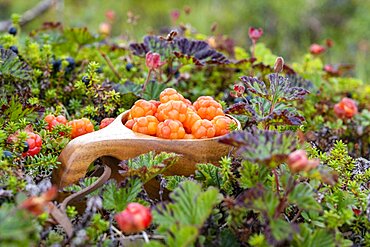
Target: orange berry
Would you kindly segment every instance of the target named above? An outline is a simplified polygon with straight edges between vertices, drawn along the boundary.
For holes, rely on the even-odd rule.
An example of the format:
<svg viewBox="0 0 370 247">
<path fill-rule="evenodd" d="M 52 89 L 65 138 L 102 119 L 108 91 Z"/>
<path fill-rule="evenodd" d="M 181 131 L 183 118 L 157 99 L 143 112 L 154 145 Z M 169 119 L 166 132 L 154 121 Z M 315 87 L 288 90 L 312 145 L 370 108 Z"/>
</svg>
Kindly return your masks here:
<svg viewBox="0 0 370 247">
<path fill-rule="evenodd" d="M 232 119 L 226 116 L 217 116 L 210 122 L 212 122 L 216 129 L 216 133 L 215 136 L 221 136 L 226 134 L 230 132 L 230 124 L 235 121 L 232 120 Z"/>
<path fill-rule="evenodd" d="M 184 138 L 185 134 L 185 131 L 183 127 L 181 122 L 177 120 L 168 119 L 163 122 L 161 122 L 158 124 L 157 133 L 157 137 L 168 139 L 180 139 Z"/>
<path fill-rule="evenodd" d="M 181 101 L 176 101 L 172 100 L 168 102 L 163 104 L 163 103 L 158 107 L 156 116 L 158 120 L 162 122 L 163 121 L 167 119 L 177 120 L 183 123 L 186 119 L 187 109 L 188 109 L 185 103 Z"/>
<path fill-rule="evenodd" d="M 162 103 L 166 103 L 170 101 L 171 100 L 179 101 L 183 101 L 184 99 L 184 97 L 174 89 L 172 88 L 165 88 L 160 94 L 160 102 Z"/>
<path fill-rule="evenodd" d="M 202 119 L 206 119 L 211 120 L 216 116 L 220 115 L 224 116 L 224 113 L 223 113 L 221 104 L 214 100 L 212 97 L 208 96 L 202 96 L 197 99 L 197 101 L 193 104 L 198 114 Z"/>
<path fill-rule="evenodd" d="M 200 119 L 202 120 L 198 120 L 193 124 L 192 129 L 192 134 L 193 134 L 195 138 L 200 139 L 207 138 L 211 138 L 215 136 L 216 130 L 215 126 L 212 123 L 212 122 L 206 119 Z"/>
<path fill-rule="evenodd" d="M 130 129 L 132 129 L 133 126 L 135 122 L 134 119 L 129 119 L 125 124 L 126 127 Z"/>
<path fill-rule="evenodd" d="M 162 103 L 160 101 L 152 100 L 149 101 L 149 102 L 155 105 L 156 108 L 158 108 L 158 106 Z"/>
<path fill-rule="evenodd" d="M 102 129 L 106 127 L 110 124 L 116 119 L 113 118 L 104 118 L 101 122 L 99 128 L 100 129 Z"/>
<path fill-rule="evenodd" d="M 196 139 L 193 134 L 185 134 L 184 138 L 182 139 Z"/>
<path fill-rule="evenodd" d="M 152 115 L 153 117 L 157 110 L 157 107 L 152 103 L 148 101 L 142 99 L 137 101 L 136 101 L 134 105 L 131 109 L 130 112 L 131 118 L 137 118 L 139 117 L 151 115 Z"/>
<path fill-rule="evenodd" d="M 86 118 L 81 118 L 83 119 L 72 120 L 66 124 L 72 127 L 71 136 L 72 139 L 77 137 L 94 131 L 94 127 L 90 120 Z"/>
<path fill-rule="evenodd" d="M 191 133 L 191 129 L 193 125 L 196 121 L 201 119 L 199 115 L 194 111 L 188 108 L 188 113 L 187 111 L 186 119 L 183 123 L 183 125 L 187 133 Z"/>
<path fill-rule="evenodd" d="M 54 126 L 61 124 L 65 125 L 67 123 L 67 119 L 64 116 L 60 115 L 56 117 L 54 115 L 50 114 L 43 119 L 48 123 L 48 126 L 45 128 L 50 131 L 52 130 Z"/>
<path fill-rule="evenodd" d="M 157 131 L 158 121 L 154 116 L 144 116 L 146 117 L 142 117 L 136 118 L 134 119 L 134 123 L 132 127 L 132 129 L 133 131 L 148 135 L 156 135 Z"/>
</svg>

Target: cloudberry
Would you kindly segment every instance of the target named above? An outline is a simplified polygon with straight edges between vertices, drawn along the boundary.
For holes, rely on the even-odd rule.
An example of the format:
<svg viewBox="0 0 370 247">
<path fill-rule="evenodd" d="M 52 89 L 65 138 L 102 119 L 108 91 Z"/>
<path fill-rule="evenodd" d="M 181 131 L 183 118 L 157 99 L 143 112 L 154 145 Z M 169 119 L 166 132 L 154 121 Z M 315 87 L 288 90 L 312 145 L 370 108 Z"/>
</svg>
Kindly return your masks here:
<svg viewBox="0 0 370 247">
<path fill-rule="evenodd" d="M 170 101 L 171 100 L 179 101 L 183 101 L 184 99 L 184 97 L 174 89 L 172 88 L 165 88 L 160 94 L 160 102 L 162 103 L 166 103 Z"/>
<path fill-rule="evenodd" d="M 130 112 L 131 118 L 137 118 L 139 117 L 151 115 L 152 115 L 153 117 L 157 110 L 157 108 L 154 103 L 141 99 L 141 100 L 136 101 L 134 105 L 131 109 Z"/>
<path fill-rule="evenodd" d="M 152 135 L 156 135 L 158 123 L 159 123 L 156 117 L 152 116 L 144 116 L 146 117 L 135 118 L 134 121 L 132 128 L 133 131 L 138 132 L 143 134 Z"/>
<path fill-rule="evenodd" d="M 158 108 L 156 116 L 158 120 L 162 122 L 163 121 L 167 119 L 178 120 L 183 123 L 186 119 L 186 116 L 188 109 L 185 103 L 181 101 L 176 101 L 172 100 L 168 102 L 160 105 Z"/>
<path fill-rule="evenodd" d="M 187 133 L 191 133 L 191 129 L 193 125 L 196 121 L 201 119 L 199 115 L 194 111 L 190 109 L 189 108 L 186 116 L 186 120 L 183 123 L 183 125 Z"/>
<path fill-rule="evenodd" d="M 94 127 L 90 120 L 86 118 L 81 118 L 83 119 L 79 119 L 68 122 L 67 125 L 68 125 L 72 127 L 71 136 L 72 139 L 77 137 L 94 131 Z"/>
<path fill-rule="evenodd" d="M 48 123 L 48 126 L 45 128 L 50 131 L 52 130 L 54 126 L 61 124 L 65 125 L 66 123 L 67 125 L 67 120 L 64 116 L 60 115 L 56 117 L 54 115 L 50 114 L 43 119 Z"/>
<path fill-rule="evenodd" d="M 160 101 L 152 100 L 149 101 L 149 102 L 155 105 L 156 108 L 158 108 L 158 106 L 162 103 Z"/>
<path fill-rule="evenodd" d="M 202 120 L 198 120 L 193 124 L 192 129 L 192 134 L 193 134 L 195 138 L 200 139 L 207 138 L 211 138 L 215 136 L 216 130 L 215 126 L 212 123 L 212 122 L 206 119 L 200 119 Z"/>
<path fill-rule="evenodd" d="M 138 203 L 130 203 L 126 206 L 128 207 L 123 211 L 115 215 L 114 217 L 117 222 L 118 226 L 123 233 L 129 234 L 139 232 L 145 230 L 151 223 L 152 219 L 152 215 L 150 209 Z"/>
<path fill-rule="evenodd" d="M 132 129 L 133 126 L 135 122 L 134 119 L 130 119 L 126 121 L 125 126 L 130 129 Z"/>
<path fill-rule="evenodd" d="M 351 118 L 358 113 L 358 109 L 354 100 L 344 97 L 339 103 L 335 104 L 334 108 L 334 112 L 338 118 L 345 119 L 347 118 L 349 119 Z"/>
<path fill-rule="evenodd" d="M 101 122 L 99 128 L 102 129 L 106 127 L 110 124 L 116 119 L 112 118 L 104 118 Z"/>
<path fill-rule="evenodd" d="M 210 122 L 212 122 L 216 129 L 216 133 L 215 136 L 219 136 L 224 135 L 230 132 L 229 127 L 230 129 L 230 125 L 233 121 L 233 120 L 226 116 L 217 116 Z"/>
<path fill-rule="evenodd" d="M 216 116 L 220 115 L 224 115 L 221 104 L 214 100 L 212 97 L 208 96 L 202 96 L 197 99 L 197 101 L 193 104 L 198 114 L 202 119 L 206 119 L 211 120 Z"/>
<path fill-rule="evenodd" d="M 163 122 L 161 122 L 158 124 L 157 133 L 157 137 L 168 139 L 182 139 L 185 135 L 185 131 L 180 121 L 176 120 L 168 119 Z"/>
<path fill-rule="evenodd" d="M 184 138 L 182 139 L 196 139 L 193 134 L 185 134 Z"/>
<path fill-rule="evenodd" d="M 27 132 L 28 136 L 28 138 L 26 141 L 28 147 L 27 151 L 26 151 L 23 153 L 22 154 L 23 157 L 28 156 L 33 156 L 39 153 L 41 149 L 42 144 L 42 140 L 40 136 L 39 135 L 32 132 Z"/>
</svg>

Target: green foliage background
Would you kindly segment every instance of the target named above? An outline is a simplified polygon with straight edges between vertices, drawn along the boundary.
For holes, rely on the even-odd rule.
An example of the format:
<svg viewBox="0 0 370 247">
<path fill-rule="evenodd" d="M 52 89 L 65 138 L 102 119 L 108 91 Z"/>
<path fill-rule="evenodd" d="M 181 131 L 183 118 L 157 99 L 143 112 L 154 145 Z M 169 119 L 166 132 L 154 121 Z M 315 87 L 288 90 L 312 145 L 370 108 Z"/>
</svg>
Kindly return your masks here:
<svg viewBox="0 0 370 247">
<path fill-rule="evenodd" d="M 370 15 L 370 1 L 356 0 L 285 0 L 281 1 L 271 0 L 248 1 L 242 0 L 223 1 L 219 0 L 177 0 L 167 1 L 163 0 L 147 1 L 127 0 L 123 1 L 109 0 L 64 0 L 61 7 L 54 9 L 26 26 L 25 31 L 29 31 L 39 26 L 43 21 L 60 21 L 67 25 L 74 26 L 87 26 L 92 30 L 97 30 L 100 23 L 105 20 L 104 12 L 111 9 L 117 12 L 117 18 L 113 28 L 113 35 L 127 34 L 134 39 L 139 39 L 147 33 L 165 27 L 172 26 L 170 12 L 176 9 L 180 11 L 180 17 L 177 23 L 190 24 L 201 33 L 210 35 L 212 23 L 218 23 L 217 33 L 226 34 L 235 39 L 238 45 L 247 46 L 251 45 L 247 34 L 249 26 L 262 27 L 265 33 L 261 40 L 276 54 L 283 56 L 287 62 L 296 61 L 309 47 L 313 43 L 323 44 L 328 37 L 333 40 L 335 44 L 325 62 L 337 62 L 355 65 L 354 75 L 368 83 L 370 76 L 370 65 L 367 61 L 369 57 L 370 41 Z M 12 13 L 22 13 L 36 4 L 39 0 L 0 0 L 0 19 L 9 19 Z M 133 26 L 127 23 L 127 11 L 131 11 L 136 15 L 140 16 L 137 25 Z M 184 15 L 184 6 L 188 6 L 192 9 L 190 15 Z"/>
</svg>

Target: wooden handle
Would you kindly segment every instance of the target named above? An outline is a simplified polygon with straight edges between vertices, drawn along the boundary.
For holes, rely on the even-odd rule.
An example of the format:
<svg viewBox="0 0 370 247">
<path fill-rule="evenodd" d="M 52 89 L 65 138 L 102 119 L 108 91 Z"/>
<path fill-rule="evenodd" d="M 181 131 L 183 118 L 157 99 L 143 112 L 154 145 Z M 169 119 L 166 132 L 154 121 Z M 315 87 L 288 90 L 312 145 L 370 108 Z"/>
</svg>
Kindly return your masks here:
<svg viewBox="0 0 370 247">
<path fill-rule="evenodd" d="M 126 160 L 151 151 L 161 152 L 162 151 L 177 153 L 181 155 L 177 163 L 166 171 L 165 175 L 183 175 L 187 176 L 194 173 L 196 163 L 209 163 L 218 164 L 220 157 L 227 155 L 230 150 L 230 146 L 218 142 L 219 137 L 207 139 L 195 140 L 168 140 L 136 133 L 124 126 L 122 122 L 127 117 L 128 111 L 119 116 L 108 126 L 104 129 L 81 136 L 72 140 L 64 149 L 59 157 L 60 165 L 53 175 L 53 181 L 57 186 L 61 188 L 74 183 L 84 177 L 90 164 L 97 159 L 104 156 L 110 156 L 120 160 Z M 240 129 L 240 123 L 234 119 L 238 125 Z"/>
</svg>

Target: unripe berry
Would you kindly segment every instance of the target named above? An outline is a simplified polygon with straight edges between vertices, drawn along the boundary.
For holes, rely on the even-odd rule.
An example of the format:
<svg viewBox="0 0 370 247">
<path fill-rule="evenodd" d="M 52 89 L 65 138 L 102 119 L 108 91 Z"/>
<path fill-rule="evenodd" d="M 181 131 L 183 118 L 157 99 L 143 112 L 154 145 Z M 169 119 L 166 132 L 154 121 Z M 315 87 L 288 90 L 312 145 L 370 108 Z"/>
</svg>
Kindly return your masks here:
<svg viewBox="0 0 370 247">
<path fill-rule="evenodd" d="M 115 215 L 115 220 L 116 220 L 120 230 L 126 234 L 130 234 L 140 232 L 146 229 L 150 225 L 152 220 L 152 216 L 149 208 L 146 207 L 138 203 L 129 203 L 126 209 L 123 211 Z"/>
</svg>

